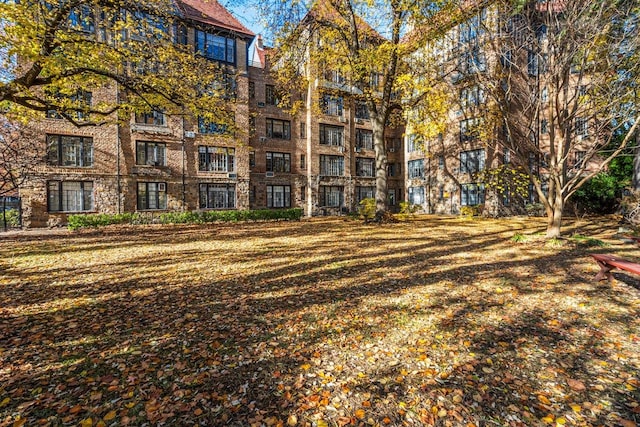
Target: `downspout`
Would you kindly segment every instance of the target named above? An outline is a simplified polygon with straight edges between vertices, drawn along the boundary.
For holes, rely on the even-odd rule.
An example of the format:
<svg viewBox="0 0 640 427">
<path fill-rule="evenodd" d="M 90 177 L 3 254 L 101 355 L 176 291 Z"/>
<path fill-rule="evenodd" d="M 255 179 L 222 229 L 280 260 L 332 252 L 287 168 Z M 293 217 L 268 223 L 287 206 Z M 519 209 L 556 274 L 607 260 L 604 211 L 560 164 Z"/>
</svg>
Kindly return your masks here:
<svg viewBox="0 0 640 427">
<path fill-rule="evenodd" d="M 181 175 L 182 183 L 182 211 L 185 211 L 187 206 L 186 205 L 186 161 L 185 138 L 185 123 L 186 125 L 185 118 L 183 110 L 182 121 L 182 132 L 181 145 L 182 167 L 182 171 Z"/>
<path fill-rule="evenodd" d="M 122 196 L 121 173 L 121 135 L 120 137 L 121 126 L 118 120 L 116 125 L 117 143 L 117 151 L 116 164 L 117 168 L 116 173 L 117 195 L 117 213 L 120 214 L 122 213 Z M 116 82 L 116 94 L 117 102 L 120 103 L 120 95 L 119 86 Z"/>
</svg>

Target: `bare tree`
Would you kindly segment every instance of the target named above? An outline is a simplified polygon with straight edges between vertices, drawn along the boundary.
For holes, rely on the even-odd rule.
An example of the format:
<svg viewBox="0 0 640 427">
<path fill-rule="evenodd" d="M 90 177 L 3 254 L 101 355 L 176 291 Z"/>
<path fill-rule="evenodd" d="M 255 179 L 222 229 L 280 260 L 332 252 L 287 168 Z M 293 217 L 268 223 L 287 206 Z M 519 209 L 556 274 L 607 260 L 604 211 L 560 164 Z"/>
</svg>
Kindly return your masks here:
<svg viewBox="0 0 640 427">
<path fill-rule="evenodd" d="M 587 181 L 606 167 L 608 163 L 633 141 L 639 116 L 635 105 L 640 74 L 638 59 L 640 36 L 637 30 L 639 1 L 573 0 L 523 1 L 505 0 L 496 2 L 476 1 L 454 1 L 458 13 L 451 13 L 448 22 L 451 27 L 461 25 L 455 40 L 450 41 L 457 51 L 441 70 L 431 69 L 429 73 L 442 76 L 437 84 L 454 99 L 475 88 L 474 103 L 481 99 L 472 133 L 495 152 L 506 149 L 512 159 L 528 176 L 538 200 L 543 204 L 548 218 L 547 238 L 560 237 L 563 210 L 569 197 Z M 436 37 L 425 43 L 435 44 Z M 611 144 L 616 138 L 621 144 Z"/>
<path fill-rule="evenodd" d="M 19 123 L 12 122 L 3 116 L 0 116 L 0 196 L 4 196 L 17 193 L 28 177 L 33 175 L 38 166 L 42 164 L 46 156 L 43 145 L 34 143 L 38 138 L 32 129 Z"/>
</svg>

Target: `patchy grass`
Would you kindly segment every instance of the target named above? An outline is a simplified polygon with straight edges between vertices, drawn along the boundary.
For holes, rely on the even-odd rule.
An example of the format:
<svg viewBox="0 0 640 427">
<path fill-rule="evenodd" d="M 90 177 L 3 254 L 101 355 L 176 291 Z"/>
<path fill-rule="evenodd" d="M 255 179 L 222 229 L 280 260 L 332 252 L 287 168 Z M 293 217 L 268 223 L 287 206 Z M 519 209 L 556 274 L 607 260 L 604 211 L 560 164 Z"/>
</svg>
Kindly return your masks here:
<svg viewBox="0 0 640 427">
<path fill-rule="evenodd" d="M 515 245 L 513 235 L 533 236 L 544 229 L 544 223 L 533 218 L 504 220 L 419 217 L 411 221 L 375 226 L 337 219 L 236 225 L 120 227 L 76 233 L 20 234 L 4 238 L 0 251 L 0 425 L 216 425 L 249 426 L 439 425 L 446 426 L 637 425 L 639 418 L 640 293 L 637 280 L 619 273 L 611 284 L 592 282 L 598 268 L 588 254 L 603 249 L 578 243 L 584 239 L 568 239 L 562 246 L 546 245 L 542 239 Z M 567 222 L 563 232 L 609 243 L 608 252 L 640 260 L 640 249 L 611 238 L 617 225 L 610 219 L 593 222 Z"/>
</svg>

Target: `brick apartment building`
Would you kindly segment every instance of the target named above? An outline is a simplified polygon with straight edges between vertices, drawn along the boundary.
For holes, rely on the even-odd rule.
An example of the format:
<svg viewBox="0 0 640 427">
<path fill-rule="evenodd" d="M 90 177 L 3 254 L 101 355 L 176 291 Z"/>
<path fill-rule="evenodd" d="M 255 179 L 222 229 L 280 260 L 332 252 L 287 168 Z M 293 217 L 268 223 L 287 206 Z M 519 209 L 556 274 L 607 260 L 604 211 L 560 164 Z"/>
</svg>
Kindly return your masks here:
<svg viewBox="0 0 640 427">
<path fill-rule="evenodd" d="M 260 38 L 252 44 L 255 36 L 216 1 L 181 0 L 178 4 L 186 24 L 185 43 L 193 45 L 208 34 L 224 38 L 226 47 L 232 46 L 230 56 L 210 59 L 224 62 L 235 78 L 231 98 L 237 128 L 249 130 L 230 137 L 215 126 L 192 120 L 152 113 L 132 116 L 129 123 L 77 128 L 52 112 L 37 125 L 48 148 L 48 162 L 39 166 L 37 173 L 21 191 L 24 227 L 38 227 L 63 224 L 70 213 L 164 212 L 174 210 L 279 208 L 302 207 L 306 215 L 342 214 L 357 208 L 359 200 L 375 195 L 374 161 L 371 129 L 366 111 L 351 98 L 348 91 L 330 96 L 317 95 L 323 102 L 322 114 L 310 106 L 294 118 L 278 106 L 277 90 L 269 74 L 269 65 Z M 390 206 L 395 206 L 404 196 L 402 170 L 402 128 L 388 132 Z M 90 94 L 89 102 L 114 101 L 120 95 L 114 83 Z M 315 91 L 333 84 L 329 75 Z"/>
<path fill-rule="evenodd" d="M 552 0 L 527 2 L 526 8 L 533 8 L 526 20 L 510 6 L 484 0 L 465 2 L 460 10 L 460 17 L 436 16 L 433 22 L 446 24 L 423 42 L 425 47 L 420 54 L 430 56 L 438 71 L 439 84 L 451 95 L 443 132 L 436 137 L 426 140 L 417 135 L 411 119 L 407 122 L 404 142 L 406 166 L 405 180 L 407 201 L 422 208 L 424 212 L 439 214 L 457 214 L 466 206 L 483 208 L 485 214 L 498 215 L 524 213 L 525 203 L 535 203 L 539 199 L 531 182 L 526 196 L 488 189 L 479 177 L 487 169 L 510 168 L 525 164 L 546 186 L 547 160 L 552 142 L 550 137 L 555 104 L 566 102 L 578 111 L 576 97 L 586 95 L 590 77 L 583 72 L 571 72 L 563 89 L 568 95 L 553 90 L 554 80 L 547 72 L 548 42 L 548 23 L 564 19 L 559 15 L 565 3 Z M 568 137 L 578 141 L 565 153 L 562 161 L 570 174 L 575 175 L 589 149 L 593 153 L 595 135 L 590 129 L 589 119 L 578 115 Z M 587 171 L 596 166 L 598 158 L 596 153 L 587 164 Z M 413 117 L 410 110 L 406 117 Z"/>
</svg>

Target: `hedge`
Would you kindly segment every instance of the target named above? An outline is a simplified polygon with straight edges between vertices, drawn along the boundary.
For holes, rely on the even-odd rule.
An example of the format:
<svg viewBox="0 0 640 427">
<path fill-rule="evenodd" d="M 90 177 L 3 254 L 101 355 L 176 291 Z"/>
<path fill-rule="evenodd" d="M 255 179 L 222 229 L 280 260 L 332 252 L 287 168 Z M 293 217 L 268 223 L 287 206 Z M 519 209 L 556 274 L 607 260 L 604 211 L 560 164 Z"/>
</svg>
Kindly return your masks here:
<svg viewBox="0 0 640 427">
<path fill-rule="evenodd" d="M 113 224 L 197 224 L 219 222 L 255 221 L 268 220 L 300 220 L 303 214 L 303 210 L 299 208 L 291 208 L 293 209 L 273 210 L 268 209 L 254 210 L 199 211 L 173 212 L 167 212 L 159 214 L 145 213 L 101 214 L 75 214 L 68 217 L 67 225 L 70 230 L 77 230 L 81 228 L 93 227 L 95 228 Z"/>
</svg>

